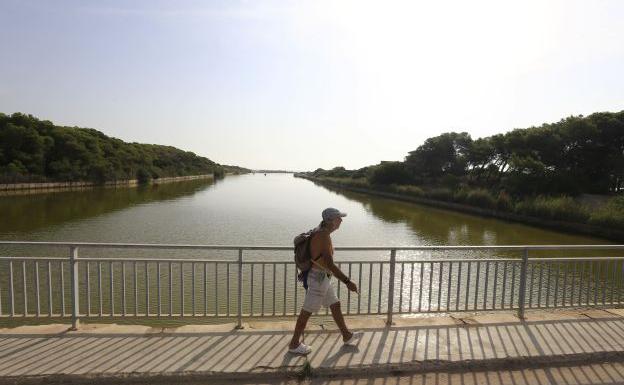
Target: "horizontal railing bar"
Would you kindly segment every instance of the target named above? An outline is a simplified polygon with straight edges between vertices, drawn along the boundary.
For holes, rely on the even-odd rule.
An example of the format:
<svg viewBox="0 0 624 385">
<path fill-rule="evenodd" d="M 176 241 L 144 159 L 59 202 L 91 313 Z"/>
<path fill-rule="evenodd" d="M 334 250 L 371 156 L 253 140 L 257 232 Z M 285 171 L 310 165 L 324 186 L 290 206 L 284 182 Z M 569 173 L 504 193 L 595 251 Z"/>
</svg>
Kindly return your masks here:
<svg viewBox="0 0 624 385">
<path fill-rule="evenodd" d="M 209 313 L 205 316 L 203 313 L 194 315 L 190 313 L 181 314 L 176 312 L 172 315 L 166 314 L 151 313 L 146 317 L 156 319 L 169 319 L 182 317 L 187 318 L 233 318 L 222 313 L 217 316 L 213 313 Z M 145 320 L 146 316 L 144 313 L 137 316 L 130 314 L 125 315 L 117 314 L 112 315 L 106 314 L 103 318 L 96 314 L 87 315 L 83 313 L 79 315 L 81 319 L 133 319 L 137 318 Z M 25 316 L 21 314 L 18 316 L 0 315 L 0 319 L 18 319 L 28 318 L 49 319 L 53 318 L 58 319 L 70 319 L 71 315 L 62 316 L 59 314 L 54 314 L 50 316 L 46 314 L 38 316 L 34 313 L 30 313 Z M 393 314 L 417 314 L 440 313 L 459 313 L 455 310 L 439 309 L 434 309 L 429 310 L 423 309 L 422 311 L 410 313 L 409 311 L 394 311 Z M 297 314 L 291 312 L 284 315 L 282 313 L 274 315 L 270 314 L 260 315 L 255 312 L 253 316 L 249 314 L 243 314 L 242 317 L 247 318 L 270 318 L 291 317 Z M 501 309 L 503 308 L 470 309 L 466 312 L 481 312 L 485 311 L 490 312 L 516 310 L 517 307 Z M 605 305 L 593 306 L 577 305 L 573 306 L 569 305 L 557 307 L 566 308 L 574 307 L 579 308 L 591 307 L 594 308 L 607 308 L 612 305 L 619 305 L 616 303 L 614 304 L 608 303 Z M 380 312 L 362 312 L 356 315 L 386 315 L 388 311 Z M 331 317 L 331 315 L 327 315 L 320 312 L 312 315 Z M 536 307 L 526 309 L 541 309 Z"/>
<path fill-rule="evenodd" d="M 0 241 L 0 245 L 22 245 L 68 247 L 97 248 L 135 248 L 170 249 L 195 249 L 218 250 L 293 250 L 293 246 L 260 246 L 238 245 L 200 245 L 178 244 L 141 244 L 119 243 L 99 243 L 77 242 L 46 242 L 24 241 Z M 600 249 L 624 250 L 624 245 L 608 245 L 602 244 L 600 245 L 514 245 L 460 246 L 349 246 L 335 247 L 335 250 L 369 251 L 382 251 L 395 250 L 399 251 L 418 250 L 517 250 L 577 250 Z"/>
<path fill-rule="evenodd" d="M 572 257 L 568 257 L 556 258 L 558 257 L 550 258 L 543 258 L 536 257 L 527 259 L 530 261 L 541 262 L 573 262 L 596 261 L 605 261 L 624 260 L 624 257 L 580 257 L 576 258 Z"/>
<path fill-rule="evenodd" d="M 617 302 L 617 301 L 613 303 L 609 302 L 605 303 L 595 303 L 591 302 L 587 303 L 580 303 L 582 304 L 577 303 L 573 304 L 557 305 L 556 309 L 565 308 L 580 308 L 578 309 L 589 308 L 599 309 L 602 308 L 610 308 L 613 306 L 619 306 L 623 304 L 623 302 Z M 527 306 L 527 309 L 544 309 L 547 307 L 543 306 L 531 305 L 533 306 Z M 554 309 L 551 306 L 550 309 Z"/>
<path fill-rule="evenodd" d="M 443 263 L 472 262 L 519 262 L 523 261 L 519 258 L 511 258 L 499 259 L 495 258 L 481 259 L 477 258 L 465 259 L 455 258 L 457 259 L 429 259 L 425 260 L 421 259 L 416 260 L 408 259 L 397 259 L 395 263 L 434 263 L 436 264 Z M 342 263 L 348 263 L 352 261 L 345 261 Z M 370 260 L 363 262 L 371 262 Z M 378 261 L 373 263 L 379 263 Z"/>
<path fill-rule="evenodd" d="M 0 261 L 40 261 L 38 262 L 45 261 L 69 261 L 69 258 L 58 258 L 40 257 L 42 258 L 36 257 L 0 257 Z"/>
<path fill-rule="evenodd" d="M 350 264 L 367 263 L 380 264 L 378 263 L 389 264 L 391 261 L 368 260 L 341 260 L 340 263 L 343 264 Z M 291 260 L 283 261 L 285 260 L 277 261 L 258 261 L 248 260 L 243 262 L 243 264 L 282 264 L 287 263 L 294 264 L 295 262 Z"/>
<path fill-rule="evenodd" d="M 288 264 L 294 264 L 295 262 L 291 260 L 289 261 L 283 261 L 285 260 L 279 261 L 251 261 L 247 260 L 249 261 L 243 261 L 242 264 L 245 265 L 249 264 L 262 265 L 269 265 L 273 264 L 282 265 L 285 263 Z"/>
<path fill-rule="evenodd" d="M 0 245 L 4 244 L 11 245 L 51 246 L 58 247 L 102 248 L 133 248 L 166 249 L 195 249 L 218 250 L 237 250 L 241 249 L 246 250 L 293 250 L 293 247 L 289 246 L 245 246 L 223 245 L 199 245 L 177 244 L 138 244 L 116 243 L 96 243 L 78 242 L 74 243 L 60 242 L 33 242 L 11 241 L 0 241 Z"/>
<path fill-rule="evenodd" d="M 76 260 L 82 261 L 86 261 L 93 262 L 91 261 L 108 262 L 151 262 L 158 263 L 156 262 L 165 263 L 169 262 L 176 263 L 190 263 L 194 262 L 199 263 L 218 263 L 222 264 L 226 263 L 233 264 L 237 264 L 238 262 L 234 260 L 223 260 L 201 259 L 178 259 L 164 258 L 160 259 L 146 258 L 138 258 L 134 259 L 126 258 L 114 258 L 108 257 L 104 258 L 92 257 L 81 257 Z"/>
<path fill-rule="evenodd" d="M 218 318 L 231 319 L 232 315 L 228 316 L 220 313 L 216 315 L 213 313 L 209 313 L 205 316 L 203 312 L 194 314 L 185 312 L 182 316 L 180 313 L 174 313 L 173 315 L 153 313 L 150 312 L 148 317 L 158 319 L 167 319 L 183 317 L 186 318 Z M 243 313 L 242 317 L 250 319 L 275 318 L 291 317 L 299 314 L 288 311 L 284 317 L 283 313 L 273 315 L 269 314 L 261 315 L 257 312 L 252 315 L 248 313 Z M 114 318 L 120 319 L 123 318 L 132 318 L 145 319 L 146 317 L 145 313 L 136 316 L 133 314 L 124 316 L 116 312 L 112 317 L 108 313 L 105 318 L 109 319 Z M 81 318 L 88 319 L 94 319 L 103 318 L 105 317 L 100 317 L 96 314 L 92 314 L 91 316 L 81 315 Z M 318 313 L 314 313 L 311 315 L 316 316 L 331 317 L 331 315 L 327 315 L 319 311 Z M 363 315 L 369 315 L 386 314 L 385 312 L 381 313 L 375 313 L 360 313 Z M 28 315 L 37 318 L 33 313 Z M 47 315 L 43 317 L 38 318 L 51 318 Z M 24 318 L 21 314 L 19 318 Z M 1 318 L 5 317 L 4 315 L 0 317 Z"/>
<path fill-rule="evenodd" d="M 168 262 L 180 262 L 215 263 L 231 263 L 236 264 L 239 262 L 235 260 L 197 259 L 165 258 L 148 258 L 106 257 L 81 257 L 77 260 L 91 262 L 95 261 L 104 262 L 157 262 L 165 263 Z M 36 261 L 68 261 L 70 258 L 27 257 L 19 257 L 0 257 L 0 260 L 13 261 L 31 260 Z M 244 261 L 243 264 L 283 264 L 285 263 L 294 264 L 294 261 L 275 260 L 273 261 Z M 348 260 L 341 263 L 379 263 L 388 264 L 390 261 L 352 260 L 354 261 Z M 469 261 L 464 259 L 463 261 Z"/>
<path fill-rule="evenodd" d="M 29 313 L 25 315 L 23 314 L 17 314 L 13 316 L 9 314 L 1 314 L 0 319 L 15 319 L 32 318 L 45 319 L 56 318 L 71 319 L 71 314 L 67 314 L 63 315 L 60 313 L 54 313 L 50 316 L 48 312 L 42 313 L 38 316 L 34 313 Z M 94 316 L 97 318 L 103 318 L 96 315 Z"/>
<path fill-rule="evenodd" d="M 16 257 L 8 256 L 0 256 L 0 260 L 4 260 L 9 261 L 7 260 L 16 261 L 27 261 L 31 260 L 36 261 L 68 261 L 69 259 L 70 258 L 54 257 L 20 257 L 14 256 Z"/>
</svg>

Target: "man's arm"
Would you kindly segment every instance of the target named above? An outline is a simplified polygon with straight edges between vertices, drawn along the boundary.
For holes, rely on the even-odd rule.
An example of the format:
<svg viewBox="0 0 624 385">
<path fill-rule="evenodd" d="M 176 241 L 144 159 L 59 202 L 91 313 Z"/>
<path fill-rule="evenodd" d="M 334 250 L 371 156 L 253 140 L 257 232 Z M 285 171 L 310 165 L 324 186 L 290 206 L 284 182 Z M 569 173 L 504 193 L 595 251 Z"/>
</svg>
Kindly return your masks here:
<svg viewBox="0 0 624 385">
<path fill-rule="evenodd" d="M 346 285 L 349 290 L 354 292 L 359 293 L 357 286 L 354 282 L 350 280 L 350 277 L 348 277 L 335 265 L 333 261 L 333 257 L 329 256 L 324 260 L 328 265 L 329 270 L 331 271 L 333 275 L 342 281 Z"/>
<path fill-rule="evenodd" d="M 333 257 L 329 255 L 323 254 L 319 260 L 324 268 L 328 270 L 337 278 L 343 282 L 347 283 L 349 279 L 340 269 L 333 261 Z"/>
</svg>

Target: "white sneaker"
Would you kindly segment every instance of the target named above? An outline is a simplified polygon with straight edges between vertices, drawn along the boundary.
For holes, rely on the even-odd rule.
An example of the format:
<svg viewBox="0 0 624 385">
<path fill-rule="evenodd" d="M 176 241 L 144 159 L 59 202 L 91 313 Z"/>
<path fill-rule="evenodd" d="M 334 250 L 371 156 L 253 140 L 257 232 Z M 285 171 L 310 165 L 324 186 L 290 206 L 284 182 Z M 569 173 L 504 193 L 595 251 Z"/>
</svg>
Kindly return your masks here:
<svg viewBox="0 0 624 385">
<path fill-rule="evenodd" d="M 300 343 L 298 347 L 294 349 L 288 349 L 289 353 L 302 355 L 306 355 L 310 353 L 312 350 L 310 346 L 303 344 L 305 343 Z"/>
<path fill-rule="evenodd" d="M 363 332 L 359 331 L 355 331 L 354 333 L 353 331 L 351 338 L 348 340 L 343 342 L 344 345 L 354 345 L 359 339 L 363 337 Z"/>
</svg>

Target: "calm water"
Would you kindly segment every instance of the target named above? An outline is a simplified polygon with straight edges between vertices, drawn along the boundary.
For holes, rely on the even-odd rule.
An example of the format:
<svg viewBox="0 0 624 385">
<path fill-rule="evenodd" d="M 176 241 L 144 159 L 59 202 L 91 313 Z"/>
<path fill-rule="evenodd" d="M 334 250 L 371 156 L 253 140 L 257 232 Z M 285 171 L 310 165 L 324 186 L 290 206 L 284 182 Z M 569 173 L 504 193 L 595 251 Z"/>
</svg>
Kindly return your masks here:
<svg viewBox="0 0 624 385">
<path fill-rule="evenodd" d="M 320 212 L 326 207 L 336 207 L 348 213 L 341 227 L 333 236 L 335 246 L 459 245 L 572 244 L 604 244 L 609 242 L 601 239 L 567 234 L 528 226 L 347 192 L 333 191 L 289 174 L 250 175 L 230 176 L 220 181 L 191 181 L 139 188 L 107 189 L 0 197 L 0 240 L 107 242 L 236 245 L 291 245 L 294 235 L 313 227 L 320 221 Z"/>
<path fill-rule="evenodd" d="M 334 191 L 288 174 L 226 176 L 222 181 L 191 181 L 139 188 L 107 189 L 0 197 L 0 240 L 192 244 L 290 246 L 294 235 L 318 225 L 322 209 L 332 206 L 349 213 L 333 237 L 335 246 L 479 245 L 564 244 L 606 244 L 604 240 L 573 235 L 348 192 Z M 116 264 L 80 264 L 81 309 L 90 309 L 92 315 L 112 311 L 108 301 L 114 296 L 118 310 L 123 298 L 127 299 L 129 313 L 162 308 L 166 314 L 170 305 L 173 313 L 196 306 L 208 313 L 226 314 L 236 307 L 236 265 L 232 264 L 174 264 L 170 268 L 166 263 L 134 264 Z M 475 270 L 468 276 L 468 264 L 443 267 L 430 262 L 418 265 L 402 264 L 395 277 L 402 311 L 411 309 L 412 302 L 426 307 L 446 299 L 470 309 L 469 304 L 485 303 L 486 288 L 476 289 L 484 282 L 498 278 L 499 293 L 507 289 L 508 304 L 512 302 L 513 284 L 504 278 L 520 273 L 509 265 L 492 265 L 490 270 Z M 244 313 L 261 313 L 292 314 L 298 312 L 304 289 L 296 281 L 295 267 L 280 265 L 257 265 L 254 271 L 249 263 L 243 267 Z M 58 290 L 48 290 L 48 280 L 57 286 L 62 279 L 60 266 L 15 262 L 13 275 L 18 315 L 26 306 L 33 314 L 37 301 L 33 285 L 40 273 L 41 309 L 47 309 L 48 295 L 53 295 L 53 312 L 60 312 L 61 295 Z M 349 274 L 361 284 L 362 295 L 350 297 L 344 290 L 339 295 L 350 307 L 382 309 L 386 306 L 388 270 L 377 265 L 355 264 Z M 236 261 L 237 251 L 197 251 L 98 249 L 82 247 L 79 256 L 216 258 Z M 542 268 L 537 264 L 531 271 L 530 292 L 538 296 L 543 287 L 563 293 L 569 270 L 576 283 L 583 281 L 572 264 L 562 271 Z M 483 257 L 504 256 L 501 252 L 411 252 L 398 253 L 399 261 L 420 259 L 434 261 L 438 257 Z M 68 256 L 68 250 L 63 248 L 0 246 L 0 256 Z M 292 261 L 292 251 L 245 251 L 245 261 Z M 388 261 L 389 251 L 350 252 L 341 251 L 336 254 L 336 261 L 363 260 Z M 9 312 L 9 262 L 0 262 L 0 314 Z M 596 287 L 601 277 L 613 277 L 616 267 L 606 264 L 601 273 L 587 272 L 586 286 Z M 575 255 L 612 256 L 612 252 L 586 251 Z M 540 255 L 571 256 L 576 254 L 547 252 Z M 66 305 L 70 290 L 67 278 L 64 284 Z M 133 275 L 140 295 L 132 296 Z M 621 279 L 610 278 L 614 284 L 607 287 L 621 287 Z M 561 287 L 547 284 L 552 280 L 562 281 Z M 25 302 L 23 286 L 28 288 L 28 306 Z M 163 283 L 161 292 L 155 281 L 157 275 Z M 128 286 L 121 286 L 122 276 L 128 277 Z M 586 297 L 599 291 L 586 289 Z M 195 282 L 196 299 L 190 282 Z M 490 286 L 489 298 L 496 297 Z M 168 289 L 167 282 L 173 282 L 173 289 Z M 181 274 L 187 284 L 180 285 Z M 65 277 L 70 276 L 65 263 Z"/>
</svg>

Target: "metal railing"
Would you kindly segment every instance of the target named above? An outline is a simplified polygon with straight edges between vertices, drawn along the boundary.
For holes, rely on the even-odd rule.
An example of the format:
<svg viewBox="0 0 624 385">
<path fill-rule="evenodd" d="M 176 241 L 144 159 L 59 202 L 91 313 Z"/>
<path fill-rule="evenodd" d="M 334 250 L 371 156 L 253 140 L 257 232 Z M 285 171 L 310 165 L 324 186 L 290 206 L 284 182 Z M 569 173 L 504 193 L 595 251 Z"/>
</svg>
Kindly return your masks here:
<svg viewBox="0 0 624 385">
<path fill-rule="evenodd" d="M 292 247 L 73 243 L 0 241 L 0 247 L 23 247 L 67 248 L 67 257 L 35 257 L 0 255 L 0 318 L 41 317 L 72 318 L 72 327 L 76 329 L 80 318 L 128 317 L 164 318 L 169 317 L 236 317 L 239 328 L 244 317 L 292 316 L 298 314 L 305 294 L 292 259 L 274 260 L 244 259 L 245 254 L 254 251 L 292 253 Z M 622 304 L 624 257 L 529 258 L 531 251 L 569 251 L 624 250 L 623 245 L 567 245 L 563 246 L 446 246 L 394 247 L 337 247 L 336 250 L 376 252 L 376 258 L 368 260 L 348 260 L 337 264 L 358 285 L 359 294 L 350 292 L 335 280 L 331 280 L 346 314 L 385 314 L 390 325 L 394 314 L 515 310 L 522 318 L 526 309 L 544 308 L 617 306 Z M 236 259 L 113 257 L 81 257 L 78 250 L 101 249 L 168 250 L 222 251 L 239 252 Z M 485 253 L 485 258 L 444 258 L 445 253 Z M 495 253 L 518 254 L 514 257 L 497 257 Z M 401 256 L 407 252 L 418 252 L 420 256 Z M 432 257 L 432 253 L 442 253 L 443 258 Z"/>
</svg>

